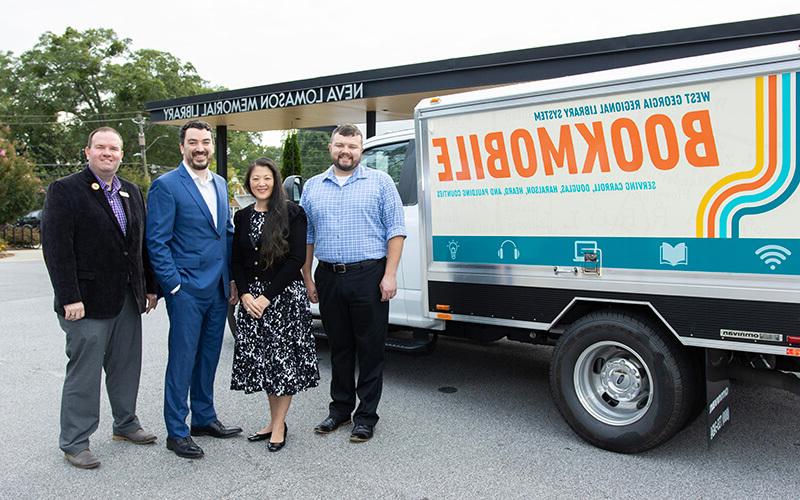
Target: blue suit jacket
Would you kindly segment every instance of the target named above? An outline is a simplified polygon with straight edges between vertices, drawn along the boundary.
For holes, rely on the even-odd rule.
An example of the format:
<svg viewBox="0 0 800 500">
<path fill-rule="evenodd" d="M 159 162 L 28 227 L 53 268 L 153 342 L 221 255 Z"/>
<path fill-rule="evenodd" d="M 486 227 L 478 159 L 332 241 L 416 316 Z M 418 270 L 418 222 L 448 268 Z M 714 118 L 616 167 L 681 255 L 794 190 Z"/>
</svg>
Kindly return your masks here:
<svg viewBox="0 0 800 500">
<path fill-rule="evenodd" d="M 217 195 L 217 223 L 215 227 L 208 207 L 193 180 L 182 163 L 176 169 L 157 178 L 150 187 L 147 204 L 146 239 L 151 265 L 164 294 L 168 294 L 180 283 L 181 290 L 202 298 L 210 297 L 216 290 L 222 280 L 226 297 L 230 297 L 230 259 L 233 234 L 233 227 L 229 212 L 226 180 L 220 176 L 209 171 L 213 177 Z"/>
</svg>

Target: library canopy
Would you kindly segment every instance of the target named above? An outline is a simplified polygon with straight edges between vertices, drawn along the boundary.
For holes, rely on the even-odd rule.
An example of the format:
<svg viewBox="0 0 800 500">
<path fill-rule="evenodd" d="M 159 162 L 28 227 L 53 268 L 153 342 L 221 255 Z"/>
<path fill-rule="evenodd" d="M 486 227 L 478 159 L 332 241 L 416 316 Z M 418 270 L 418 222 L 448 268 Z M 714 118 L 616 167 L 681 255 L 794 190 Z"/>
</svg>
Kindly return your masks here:
<svg viewBox="0 0 800 500">
<path fill-rule="evenodd" d="M 153 123 L 180 125 L 192 119 L 202 119 L 217 129 L 217 161 L 223 175 L 226 170 L 227 130 L 260 131 L 331 127 L 341 123 L 366 123 L 367 138 L 375 134 L 376 122 L 411 119 L 416 104 L 424 98 L 515 83 L 553 78 L 789 41 L 800 39 L 800 14 L 648 33 L 412 64 L 198 95 L 147 103 L 146 108 Z"/>
</svg>

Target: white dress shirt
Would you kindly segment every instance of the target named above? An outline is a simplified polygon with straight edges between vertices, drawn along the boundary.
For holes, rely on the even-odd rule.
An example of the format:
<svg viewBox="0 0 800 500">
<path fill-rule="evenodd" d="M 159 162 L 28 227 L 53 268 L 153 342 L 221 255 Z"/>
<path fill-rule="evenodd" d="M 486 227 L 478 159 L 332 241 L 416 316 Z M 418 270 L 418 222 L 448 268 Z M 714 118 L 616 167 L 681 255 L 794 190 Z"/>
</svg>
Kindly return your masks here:
<svg viewBox="0 0 800 500">
<path fill-rule="evenodd" d="M 207 171 L 206 179 L 204 180 L 197 175 L 192 168 L 188 167 L 185 163 L 182 163 L 185 168 L 193 180 L 210 211 L 215 228 L 217 225 L 217 199 L 215 185 L 211 173 Z M 181 288 L 179 283 L 170 293 L 173 295 Z"/>
<path fill-rule="evenodd" d="M 210 211 L 215 229 L 217 226 L 217 198 L 215 186 L 211 173 L 207 171 L 205 180 L 201 179 L 194 171 L 194 170 L 183 163 L 183 165 L 199 190 Z"/>
</svg>

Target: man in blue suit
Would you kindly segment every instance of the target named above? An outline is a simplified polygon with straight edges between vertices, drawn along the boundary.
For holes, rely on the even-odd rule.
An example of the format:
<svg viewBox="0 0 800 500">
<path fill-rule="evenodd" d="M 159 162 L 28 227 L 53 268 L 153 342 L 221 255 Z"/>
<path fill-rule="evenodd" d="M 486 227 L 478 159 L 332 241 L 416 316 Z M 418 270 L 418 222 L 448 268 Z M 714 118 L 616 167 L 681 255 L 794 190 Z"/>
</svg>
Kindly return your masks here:
<svg viewBox="0 0 800 500">
<path fill-rule="evenodd" d="M 213 144 L 210 125 L 201 121 L 189 121 L 180 130 L 180 145 L 183 161 L 176 169 L 156 179 L 149 189 L 146 238 L 151 264 L 164 295 L 170 320 L 168 361 L 165 380 L 165 401 L 164 412 L 168 436 L 166 446 L 180 457 L 201 458 L 205 453 L 190 437 L 208 435 L 219 438 L 229 438 L 242 432 L 241 428 L 224 426 L 217 417 L 213 402 L 214 380 L 221 350 L 228 305 L 238 300 L 235 286 L 230 280 L 229 263 L 233 229 L 229 213 L 226 180 L 208 169 L 213 155 Z M 186 418 L 191 408 L 191 429 L 186 424 Z"/>
</svg>

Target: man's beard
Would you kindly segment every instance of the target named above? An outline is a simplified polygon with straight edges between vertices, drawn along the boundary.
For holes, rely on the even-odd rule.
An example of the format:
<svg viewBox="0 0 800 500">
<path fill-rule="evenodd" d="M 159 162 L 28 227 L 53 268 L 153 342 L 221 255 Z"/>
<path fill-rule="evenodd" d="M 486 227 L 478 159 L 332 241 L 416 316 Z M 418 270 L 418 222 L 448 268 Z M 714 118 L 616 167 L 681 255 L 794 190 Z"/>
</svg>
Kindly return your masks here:
<svg viewBox="0 0 800 500">
<path fill-rule="evenodd" d="M 189 167 L 195 170 L 203 170 L 207 168 L 210 164 L 210 158 L 207 154 L 205 157 L 205 163 L 196 163 L 193 156 L 189 158 L 187 163 Z"/>
<path fill-rule="evenodd" d="M 358 166 L 359 162 L 354 161 L 352 156 L 349 156 L 350 160 L 351 160 L 351 164 L 347 166 L 342 166 L 339 160 L 339 158 L 346 155 L 341 155 L 333 160 L 334 166 L 340 170 L 345 172 L 349 172 L 353 170 Z"/>
</svg>

